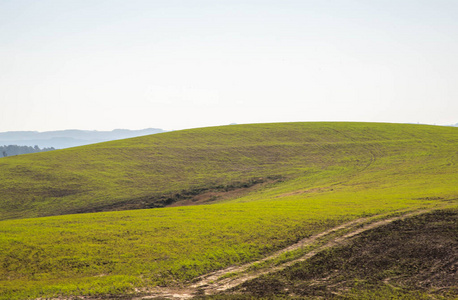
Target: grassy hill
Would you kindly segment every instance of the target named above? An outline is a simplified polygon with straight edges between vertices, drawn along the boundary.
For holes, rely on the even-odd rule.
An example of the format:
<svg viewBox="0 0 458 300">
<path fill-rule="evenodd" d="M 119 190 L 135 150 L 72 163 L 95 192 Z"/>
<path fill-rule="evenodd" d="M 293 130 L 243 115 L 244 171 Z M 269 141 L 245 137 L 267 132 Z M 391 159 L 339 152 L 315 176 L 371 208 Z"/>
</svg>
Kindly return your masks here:
<svg viewBox="0 0 458 300">
<path fill-rule="evenodd" d="M 276 124 L 236 125 L 178 131 L 57 151 L 0 159 L 0 243 L 0 295 L 5 295 L 3 299 L 21 299 L 53 295 L 99 295 L 127 293 L 157 286 L 180 286 L 208 272 L 258 259 L 303 239 L 349 221 L 374 216 L 390 215 L 423 208 L 457 207 L 458 161 L 458 128 L 415 125 L 360 123 L 283 123 Z M 132 209 L 205 203 L 212 204 L 141 210 Z M 124 211 L 81 214 L 76 213 L 124 209 Z"/>
<path fill-rule="evenodd" d="M 0 219 L 48 216 L 84 212 L 160 207 L 212 189 L 218 191 L 247 186 L 280 178 L 292 184 L 300 177 L 300 188 L 309 188 L 319 185 L 328 185 L 350 180 L 349 185 L 358 185 L 364 188 L 384 185 L 379 181 L 387 176 L 403 182 L 407 180 L 412 192 L 425 181 L 432 187 L 430 180 L 436 180 L 439 186 L 452 187 L 450 173 L 456 171 L 456 145 L 458 137 L 456 128 L 412 125 L 348 123 L 286 123 L 280 124 L 238 125 L 179 131 L 99 144 L 25 156 L 2 158 L 0 162 Z M 389 179 L 390 189 L 394 180 Z"/>
</svg>

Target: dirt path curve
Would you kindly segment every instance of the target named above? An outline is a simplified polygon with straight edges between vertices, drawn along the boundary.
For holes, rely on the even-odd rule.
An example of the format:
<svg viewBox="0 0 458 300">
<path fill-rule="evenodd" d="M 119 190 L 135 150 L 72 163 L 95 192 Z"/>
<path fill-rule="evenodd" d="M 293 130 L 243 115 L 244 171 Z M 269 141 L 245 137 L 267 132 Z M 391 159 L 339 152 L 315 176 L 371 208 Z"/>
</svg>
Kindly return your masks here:
<svg viewBox="0 0 458 300">
<path fill-rule="evenodd" d="M 297 243 L 274 253 L 260 260 L 242 265 L 231 267 L 211 273 L 199 277 L 195 283 L 183 288 L 155 288 L 148 290 L 148 296 L 137 297 L 136 300 L 161 298 L 164 299 L 189 299 L 199 294 L 209 295 L 224 291 L 239 285 L 247 281 L 263 275 L 281 270 L 296 263 L 304 261 L 312 257 L 323 250 L 343 243 L 355 236 L 365 231 L 370 230 L 388 224 L 394 221 L 421 214 L 434 210 L 435 208 L 412 211 L 406 211 L 399 216 L 380 215 L 369 218 L 361 218 L 351 221 L 308 238 L 303 239 Z M 250 270 L 256 265 L 265 262 L 279 258 L 283 254 L 312 245 L 316 245 L 316 248 L 297 258 L 274 266 L 268 266 L 254 270 Z M 338 235 L 337 231 L 345 231 L 345 233 Z M 321 241 L 321 245 L 316 244 Z"/>
</svg>

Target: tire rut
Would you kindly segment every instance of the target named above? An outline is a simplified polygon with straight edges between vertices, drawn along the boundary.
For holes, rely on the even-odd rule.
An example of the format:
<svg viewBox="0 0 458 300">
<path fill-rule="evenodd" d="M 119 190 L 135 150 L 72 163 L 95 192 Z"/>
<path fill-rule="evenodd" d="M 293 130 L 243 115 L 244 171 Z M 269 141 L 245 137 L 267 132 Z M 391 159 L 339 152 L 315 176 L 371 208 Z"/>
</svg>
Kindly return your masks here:
<svg viewBox="0 0 458 300">
<path fill-rule="evenodd" d="M 320 252 L 328 248 L 342 244 L 361 233 L 390 223 L 399 220 L 431 211 L 438 208 L 433 208 L 411 211 L 402 211 L 400 216 L 392 216 L 392 213 L 387 215 L 381 215 L 356 219 L 307 238 L 305 238 L 294 244 L 276 252 L 260 260 L 238 266 L 233 266 L 198 277 L 196 282 L 184 288 L 175 288 L 159 287 L 147 290 L 147 296 L 138 297 L 134 298 L 135 300 L 160 298 L 164 299 L 189 299 L 199 295 L 210 295 L 225 291 L 235 287 L 245 282 L 269 273 L 277 272 L 299 262 L 305 261 Z M 285 262 L 275 266 L 270 266 L 250 272 L 250 268 L 254 267 L 255 265 L 279 258 L 281 255 L 308 246 L 312 246 L 326 237 L 330 237 L 330 239 L 317 247 L 298 258 Z M 335 237 L 331 236 L 341 230 L 347 230 L 345 234 Z"/>
</svg>

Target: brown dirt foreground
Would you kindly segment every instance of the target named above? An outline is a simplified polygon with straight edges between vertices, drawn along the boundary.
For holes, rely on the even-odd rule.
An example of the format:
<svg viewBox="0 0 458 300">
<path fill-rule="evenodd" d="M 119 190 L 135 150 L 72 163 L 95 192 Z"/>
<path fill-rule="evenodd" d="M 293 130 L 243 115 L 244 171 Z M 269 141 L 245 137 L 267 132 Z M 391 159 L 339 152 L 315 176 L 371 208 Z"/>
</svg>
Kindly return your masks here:
<svg viewBox="0 0 458 300">
<path fill-rule="evenodd" d="M 244 283 L 264 275 L 280 271 L 295 264 L 308 260 L 324 250 L 340 245 L 344 244 L 354 237 L 362 233 L 391 223 L 395 221 L 401 220 L 432 211 L 432 209 L 425 209 L 423 210 L 411 211 L 400 213 L 396 216 L 390 215 L 380 216 L 369 218 L 360 218 L 302 240 L 297 243 L 279 251 L 261 260 L 238 266 L 234 266 L 199 277 L 196 282 L 182 288 L 177 288 L 159 287 L 151 289 L 142 292 L 143 296 L 133 297 L 132 299 L 138 300 L 143 299 L 190 299 L 196 296 L 211 295 L 227 291 Z"/>
</svg>

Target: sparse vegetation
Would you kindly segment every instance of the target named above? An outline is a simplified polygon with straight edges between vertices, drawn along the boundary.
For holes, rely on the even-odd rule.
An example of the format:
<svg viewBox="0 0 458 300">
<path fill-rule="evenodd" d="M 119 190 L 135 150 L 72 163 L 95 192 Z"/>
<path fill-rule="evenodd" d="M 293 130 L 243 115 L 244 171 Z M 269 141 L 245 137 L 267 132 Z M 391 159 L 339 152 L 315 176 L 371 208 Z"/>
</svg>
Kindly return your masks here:
<svg viewBox="0 0 458 300">
<path fill-rule="evenodd" d="M 305 262 L 299 263 L 280 272 L 270 274 L 246 283 L 234 290 L 255 297 L 262 297 L 278 295 L 289 296 L 293 295 L 310 298 L 321 297 L 328 299 L 429 299 L 432 297 L 441 299 L 456 299 L 458 295 L 458 209 L 442 210 L 409 218 L 386 225 L 364 233 L 349 244 L 328 249 L 319 253 Z"/>
</svg>

